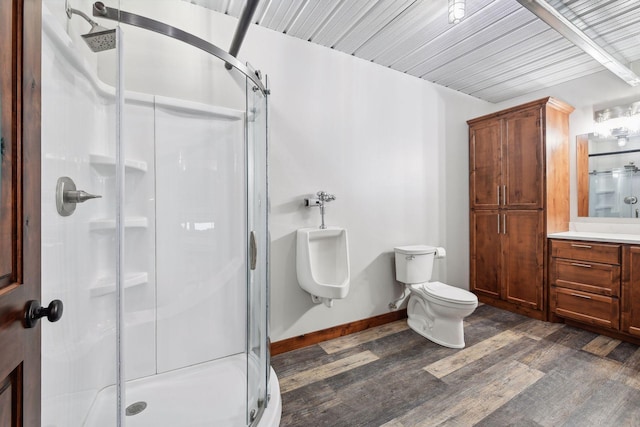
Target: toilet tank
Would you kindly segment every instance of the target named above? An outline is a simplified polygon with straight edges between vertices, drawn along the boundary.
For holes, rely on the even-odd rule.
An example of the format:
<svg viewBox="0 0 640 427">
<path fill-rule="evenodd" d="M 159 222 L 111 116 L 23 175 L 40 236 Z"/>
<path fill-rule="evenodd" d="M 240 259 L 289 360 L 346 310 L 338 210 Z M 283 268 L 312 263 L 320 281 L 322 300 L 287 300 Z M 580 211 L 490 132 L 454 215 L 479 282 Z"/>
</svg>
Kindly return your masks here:
<svg viewBox="0 0 640 427">
<path fill-rule="evenodd" d="M 415 245 L 411 246 L 403 246 L 394 248 L 395 254 L 396 280 L 403 283 L 410 284 L 415 284 L 428 282 L 431 278 L 434 258 L 436 254 L 436 247 L 424 245 Z"/>
</svg>

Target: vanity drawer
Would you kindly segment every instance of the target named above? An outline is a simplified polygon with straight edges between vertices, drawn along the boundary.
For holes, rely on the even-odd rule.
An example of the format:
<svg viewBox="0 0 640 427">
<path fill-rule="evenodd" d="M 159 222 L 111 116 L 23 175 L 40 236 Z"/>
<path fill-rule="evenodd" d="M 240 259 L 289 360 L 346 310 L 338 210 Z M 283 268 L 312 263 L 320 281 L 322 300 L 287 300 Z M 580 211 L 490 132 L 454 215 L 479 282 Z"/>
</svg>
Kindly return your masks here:
<svg viewBox="0 0 640 427">
<path fill-rule="evenodd" d="M 551 284 L 556 286 L 616 297 L 620 296 L 620 278 L 621 270 L 619 265 L 604 264 L 582 261 L 553 258 L 551 264 Z"/>
<path fill-rule="evenodd" d="M 552 245 L 551 256 L 556 257 L 595 262 L 613 264 L 620 264 L 620 251 L 621 245 L 596 243 L 581 241 L 570 241 L 552 240 Z"/>
<path fill-rule="evenodd" d="M 567 318 L 594 325 L 614 329 L 619 329 L 619 300 L 616 298 L 600 295 L 559 287 L 551 287 L 551 311 L 560 317 Z"/>
</svg>

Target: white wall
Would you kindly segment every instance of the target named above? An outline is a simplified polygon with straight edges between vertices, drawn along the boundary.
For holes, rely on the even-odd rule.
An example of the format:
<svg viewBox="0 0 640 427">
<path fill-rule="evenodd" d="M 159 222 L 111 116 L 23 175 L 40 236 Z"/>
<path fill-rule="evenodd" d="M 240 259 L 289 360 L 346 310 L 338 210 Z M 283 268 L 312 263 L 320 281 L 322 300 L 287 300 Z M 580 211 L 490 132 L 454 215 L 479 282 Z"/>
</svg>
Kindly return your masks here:
<svg viewBox="0 0 640 427">
<path fill-rule="evenodd" d="M 434 278 L 464 288 L 468 288 L 468 138 L 466 120 L 492 111 L 491 104 L 348 55 L 252 25 L 238 57 L 268 74 L 271 91 L 269 102 L 270 150 L 269 160 L 271 209 L 271 340 L 275 341 L 388 312 L 388 304 L 402 294 L 402 287 L 394 281 L 393 246 L 422 243 L 447 247 L 448 257 L 436 265 Z M 222 64 L 173 41 L 124 26 L 128 89 L 199 101 L 229 105 L 242 87 L 236 74 L 222 71 Z M 319 211 L 303 207 L 303 199 L 323 189 L 338 196 L 327 208 L 327 224 L 346 227 L 349 231 L 352 282 L 348 298 L 336 302 L 331 309 L 313 304 L 309 295 L 298 286 L 295 269 L 295 229 L 320 225 Z M 123 2 L 122 8 L 189 30 L 226 50 L 237 23 L 236 19 L 181 2 L 148 3 L 147 1 Z M 100 65 L 109 69 L 112 53 L 100 57 Z M 207 79 L 194 70 L 207 67 L 215 69 Z M 106 73 L 103 77 L 107 82 L 112 74 Z M 215 30 L 206 30 L 198 26 L 204 25 Z"/>
<path fill-rule="evenodd" d="M 448 257 L 437 262 L 434 278 L 464 288 L 468 287 L 468 139 L 466 120 L 492 111 L 490 104 L 354 57 L 259 27 L 252 26 L 239 54 L 268 74 L 272 94 L 269 100 L 270 127 L 271 267 L 271 337 L 274 341 L 389 312 L 388 303 L 402 295 L 402 287 L 394 281 L 393 246 L 422 243 L 447 247 Z M 295 269 L 295 231 L 299 228 L 320 225 L 318 210 L 303 207 L 303 199 L 319 190 L 325 190 L 337 196 L 337 200 L 328 204 L 326 218 L 328 224 L 346 227 L 349 232 L 352 281 L 348 298 L 335 301 L 332 308 L 313 304 L 309 295 L 298 286 Z"/>
</svg>

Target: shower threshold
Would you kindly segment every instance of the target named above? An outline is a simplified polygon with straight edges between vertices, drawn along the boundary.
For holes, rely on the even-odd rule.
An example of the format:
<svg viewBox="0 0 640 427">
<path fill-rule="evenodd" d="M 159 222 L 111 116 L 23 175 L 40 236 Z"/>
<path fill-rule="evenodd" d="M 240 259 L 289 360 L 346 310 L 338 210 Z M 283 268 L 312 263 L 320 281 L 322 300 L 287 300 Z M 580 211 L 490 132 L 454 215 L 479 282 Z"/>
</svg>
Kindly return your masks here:
<svg viewBox="0 0 640 427">
<path fill-rule="evenodd" d="M 239 354 L 177 370 L 127 382 L 125 407 L 144 401 L 147 407 L 133 415 L 128 415 L 125 419 L 127 427 L 185 426 L 183 427 L 240 426 L 246 425 L 246 355 Z M 115 387 L 111 386 L 101 391 L 95 401 L 84 425 L 86 427 L 114 427 Z M 271 369 L 270 402 L 258 426 L 263 427 L 275 427 L 279 425 L 281 409 L 280 393 L 277 378 Z"/>
</svg>

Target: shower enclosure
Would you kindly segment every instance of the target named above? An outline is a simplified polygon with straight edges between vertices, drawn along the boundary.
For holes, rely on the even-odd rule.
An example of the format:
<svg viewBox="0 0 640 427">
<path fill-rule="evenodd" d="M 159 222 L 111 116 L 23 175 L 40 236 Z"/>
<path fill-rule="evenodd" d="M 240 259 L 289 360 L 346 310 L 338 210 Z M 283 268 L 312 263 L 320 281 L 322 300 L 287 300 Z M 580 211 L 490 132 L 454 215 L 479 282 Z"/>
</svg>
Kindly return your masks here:
<svg viewBox="0 0 640 427">
<path fill-rule="evenodd" d="M 106 426 L 277 426 L 281 407 L 277 378 L 270 368 L 268 342 L 267 109 L 268 80 L 215 45 L 233 31 L 233 19 L 181 0 L 113 0 L 93 11 L 93 3 L 81 0 L 45 0 L 43 9 L 42 168 L 42 300 L 62 299 L 65 313 L 59 322 L 42 325 L 42 427 Z M 69 192 L 72 184 L 88 196 Z"/>
</svg>

